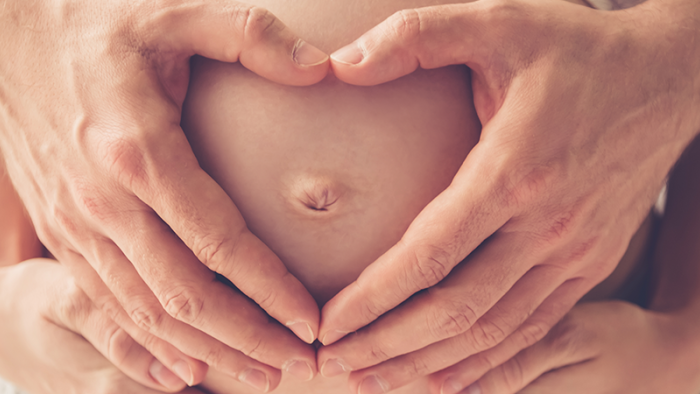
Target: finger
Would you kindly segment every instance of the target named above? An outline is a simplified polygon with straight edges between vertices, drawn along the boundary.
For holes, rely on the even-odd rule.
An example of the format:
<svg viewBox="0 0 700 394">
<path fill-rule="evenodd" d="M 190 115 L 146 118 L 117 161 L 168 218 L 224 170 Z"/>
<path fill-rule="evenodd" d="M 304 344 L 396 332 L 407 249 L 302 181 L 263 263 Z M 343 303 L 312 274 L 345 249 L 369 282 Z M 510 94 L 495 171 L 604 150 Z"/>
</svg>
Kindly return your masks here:
<svg viewBox="0 0 700 394">
<path fill-rule="evenodd" d="M 272 14 L 263 8 L 228 0 L 200 2 L 184 1 L 173 5 L 161 11 L 148 27 L 156 26 L 163 35 L 153 37 L 159 43 L 165 43 L 179 52 L 191 55 L 196 53 L 209 58 L 227 62 L 239 61 L 246 67 L 260 75 L 275 82 L 296 85 L 308 85 L 318 82 L 326 76 L 329 66 L 328 55 L 301 39 Z"/>
<path fill-rule="evenodd" d="M 318 359 L 320 365 L 325 366 L 328 360 L 342 360 L 343 364 L 354 370 L 370 367 L 391 358 L 414 351 L 443 340 L 466 332 L 527 272 L 528 267 L 511 261 L 512 256 L 527 256 L 528 244 L 519 240 L 518 234 L 495 234 L 487 243 L 459 265 L 445 280 L 390 312 L 357 333 L 319 351 Z M 533 309 L 539 305 L 528 305 L 519 315 Z M 549 277 L 546 282 L 555 285 Z M 540 292 L 547 289 L 533 289 Z M 321 373 L 327 374 L 322 368 Z M 517 288 L 513 292 L 523 289 Z"/>
<path fill-rule="evenodd" d="M 499 166 L 499 157 L 488 157 L 489 143 L 480 142 L 470 153 L 450 186 L 431 202 L 417 217 L 399 242 L 362 272 L 357 280 L 344 289 L 324 306 L 319 338 L 324 345 L 332 344 L 346 334 L 366 325 L 387 311 L 395 307 L 418 291 L 433 286 L 441 280 L 485 239 L 503 225 L 514 214 L 509 202 L 500 197 L 504 187 L 504 180 L 494 175 L 494 168 Z M 508 288 L 496 283 L 495 294 L 503 294 Z M 482 283 L 478 289 L 492 293 L 487 289 L 490 283 Z M 495 300 L 483 299 L 484 305 L 494 304 Z M 525 267 L 520 261 L 515 267 Z"/>
<path fill-rule="evenodd" d="M 527 310 L 529 301 L 522 302 L 518 300 L 524 289 L 532 290 L 537 285 L 541 286 L 543 276 L 533 275 L 522 278 L 522 282 L 531 282 L 511 293 L 501 301 L 503 308 L 496 307 L 482 318 L 472 329 L 460 335 L 432 345 L 412 353 L 401 356 L 383 363 L 375 367 L 351 373 L 350 386 L 364 394 L 373 392 L 366 389 L 376 386 L 376 380 L 392 389 L 400 387 L 416 379 L 455 364 L 474 354 L 487 350 L 502 342 L 501 336 L 514 335 L 520 337 L 515 344 L 531 343 L 542 338 L 549 328 L 548 323 L 552 324 L 571 307 L 582 294 L 578 290 L 584 287 L 584 280 L 574 280 L 566 282 L 556 296 L 547 298 L 535 311 L 529 319 L 507 321 L 503 322 L 504 317 L 517 315 L 515 308 L 518 304 Z M 513 354 L 522 349 L 522 345 Z"/>
<path fill-rule="evenodd" d="M 152 251 L 152 245 L 166 244 L 173 235 L 169 228 L 150 212 L 134 214 L 128 224 L 134 228 L 125 227 L 120 230 L 121 234 L 134 234 L 138 229 L 151 228 L 149 232 L 142 235 L 139 249 L 124 250 L 131 261 L 135 261 L 141 256 L 151 256 L 147 265 L 136 265 L 136 272 L 112 245 L 116 258 L 122 257 L 120 268 L 114 269 L 115 264 L 96 264 L 97 268 L 109 278 L 128 275 L 123 283 L 127 283 L 125 294 L 120 294 L 121 289 L 113 289 L 114 294 L 122 303 L 128 312 L 143 328 L 173 344 L 188 354 L 201 359 L 185 349 L 184 338 L 189 345 L 193 339 L 181 335 L 179 327 L 183 325 L 169 315 L 210 335 L 232 348 L 237 349 L 252 358 L 281 370 L 296 362 L 299 367 L 308 366 L 300 377 L 305 380 L 311 379 L 315 373 L 315 351 L 308 345 L 303 343 L 287 329 L 268 317 L 260 308 L 244 296 L 216 280 L 214 274 L 199 262 L 188 248 L 180 242 L 174 242 L 169 250 Z M 164 297 L 158 302 L 139 277 L 151 278 L 150 288 Z M 109 248 L 108 244 L 97 248 L 102 253 Z M 173 283 L 173 278 L 183 278 L 182 283 Z M 114 234 L 113 238 L 119 243 L 120 235 Z M 177 259 L 179 263 L 173 267 L 171 262 Z M 209 364 L 218 369 L 220 365 Z"/>
<path fill-rule="evenodd" d="M 479 389 L 482 394 L 515 394 L 540 377 L 553 370 L 585 362 L 592 359 L 597 353 L 592 349 L 581 349 L 582 353 L 574 352 L 570 349 L 558 347 L 546 340 L 524 350 L 505 363 L 490 371 L 477 382 L 467 388 L 467 392 Z M 456 394 L 460 391 L 450 391 L 449 388 L 456 389 L 459 385 L 445 386 L 440 394 Z M 581 387 L 576 384 L 570 387 Z M 561 392 L 571 392 L 566 390 Z M 566 384 L 571 385 L 570 381 Z"/>
<path fill-rule="evenodd" d="M 126 332 L 100 310 L 96 308 L 92 302 L 83 291 L 73 284 L 64 287 L 54 300 L 59 304 L 57 308 L 52 308 L 50 318 L 56 324 L 68 330 L 79 334 L 94 346 L 107 359 L 126 375 L 147 387 L 159 390 L 173 392 L 182 390 L 187 384 L 166 368 L 145 349 L 134 341 Z"/>
<path fill-rule="evenodd" d="M 395 79 L 408 74 L 420 67 L 428 69 L 457 64 L 465 64 L 469 66 L 486 63 L 491 48 L 481 44 L 492 29 L 487 28 L 494 13 L 487 10 L 488 2 L 475 2 L 467 4 L 444 5 L 399 11 L 350 44 L 331 55 L 333 71 L 340 80 L 357 85 L 375 85 Z"/>
<path fill-rule="evenodd" d="M 155 210 L 158 216 L 142 217 L 148 214 L 140 204 L 133 204 L 133 211 L 127 212 L 116 208 L 111 200 L 93 201 L 90 214 L 101 218 L 103 230 L 122 249 L 141 275 L 143 279 L 165 307 L 173 294 L 192 284 L 191 278 L 174 275 L 172 267 L 176 265 L 193 269 L 202 262 L 210 269 L 223 275 L 277 320 L 287 326 L 300 338 L 308 343 L 313 343 L 318 332 L 319 312 L 317 304 L 305 288 L 286 268 L 277 256 L 247 229 L 245 222 L 229 197 L 199 166 L 181 129 L 178 127 L 166 136 L 158 133 L 145 133 L 133 138 L 137 141 L 105 144 L 102 140 L 95 142 L 99 154 L 107 149 L 106 156 L 114 157 L 110 170 L 121 174 L 121 181 L 147 205 Z M 217 302 L 213 297 L 200 294 L 204 307 L 213 312 L 212 304 Z M 161 218 L 176 233 L 163 234 Z M 180 239 L 196 254 L 196 258 L 182 248 Z M 223 329 L 227 328 L 209 320 L 202 322 Z M 101 212 L 118 212 L 106 218 Z M 135 221 L 146 227 L 135 227 Z M 194 312 L 200 306 L 191 304 Z M 145 151 L 134 147 L 147 147 Z"/>
<path fill-rule="evenodd" d="M 234 378 L 259 390 L 266 391 L 278 386 L 280 379 L 279 371 L 249 358 L 191 327 L 182 323 L 176 324 L 174 329 L 182 335 L 177 338 L 177 344 L 182 346 L 182 353 L 169 344 L 170 340 L 167 336 L 163 339 L 148 333 L 136 326 L 131 317 L 124 311 L 115 297 L 83 259 L 81 266 L 74 263 L 76 274 L 82 276 L 86 285 L 84 289 L 88 296 L 118 324 L 124 328 L 126 332 L 158 358 L 165 366 L 191 385 L 201 382 L 206 372 L 204 365 L 189 357 L 202 360 Z M 133 270 L 127 274 L 109 272 L 113 279 L 125 283 L 132 283 L 139 280 L 137 274 Z M 135 287 L 127 286 L 126 292 L 137 300 L 153 304 L 158 302 L 141 293 L 129 293 Z M 120 252 L 112 245 L 110 249 L 102 245 L 102 249 L 105 254 L 113 253 L 119 256 Z M 191 340 L 182 342 L 184 337 Z"/>
<path fill-rule="evenodd" d="M 90 298 L 97 308 L 105 312 L 108 317 L 125 330 L 127 334 L 143 346 L 169 369 L 177 374 L 182 380 L 191 385 L 201 382 L 206 374 L 206 365 L 186 355 L 170 344 L 138 328 L 122 308 L 114 296 L 104 284 L 98 275 L 82 256 L 63 249 L 57 256 L 62 264 L 66 265 L 74 276 L 79 287 Z"/>
<path fill-rule="evenodd" d="M 480 392 L 484 394 L 497 394 L 516 393 L 549 371 L 593 359 L 599 355 L 599 349 L 593 344 L 591 336 L 582 336 L 576 323 L 565 317 L 552 328 L 543 339 L 513 356 L 514 352 L 521 347 L 521 335 L 517 332 L 495 348 L 480 354 L 475 355 L 455 365 L 433 375 L 431 379 L 434 392 L 442 394 L 455 394 L 464 390 L 468 392 Z M 548 320 L 557 316 L 549 315 Z"/>
</svg>

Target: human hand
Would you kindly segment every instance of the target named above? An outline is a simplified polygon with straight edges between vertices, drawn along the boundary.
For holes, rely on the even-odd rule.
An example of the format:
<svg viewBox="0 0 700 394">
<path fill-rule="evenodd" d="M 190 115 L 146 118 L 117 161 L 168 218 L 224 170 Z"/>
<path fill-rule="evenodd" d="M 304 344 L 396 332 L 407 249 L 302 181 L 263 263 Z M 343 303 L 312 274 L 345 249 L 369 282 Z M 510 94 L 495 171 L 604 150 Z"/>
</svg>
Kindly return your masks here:
<svg viewBox="0 0 700 394">
<path fill-rule="evenodd" d="M 230 0 L 206 1 L 189 0 L 100 2 L 77 0 L 62 2 L 33 2 L 9 0 L 0 8 L 0 147 L 6 159 L 8 171 L 35 224 L 40 239 L 63 264 L 67 264 L 91 300 L 189 385 L 201 381 L 207 369 L 203 362 L 266 391 L 278 384 L 280 367 L 308 380 L 315 372 L 315 352 L 286 329 L 310 344 L 316 336 L 320 312 L 312 297 L 263 243 L 250 233 L 233 203 L 217 184 L 201 170 L 179 125 L 181 108 L 187 88 L 190 56 L 197 54 L 227 62 L 238 61 L 259 74 L 282 84 L 309 85 L 326 77 L 329 57 L 298 38 L 267 11 Z M 255 303 L 218 282 L 212 270 L 224 275 Z M 165 341 L 142 336 L 141 330 Z M 272 321 L 256 303 L 282 324 Z M 181 356 L 167 342 L 191 357 Z"/>
<path fill-rule="evenodd" d="M 487 373 L 472 385 L 469 385 L 489 368 L 478 355 L 435 375 L 435 381 L 440 382 L 446 378 L 447 384 L 456 390 L 451 391 L 435 386 L 435 393 L 496 394 L 599 393 L 622 394 L 626 393 L 651 394 L 665 393 L 694 394 L 700 390 L 700 364 L 697 360 L 700 338 L 697 334 L 698 314 L 662 313 L 642 309 L 626 302 L 612 301 L 579 304 L 539 342 L 520 352 L 517 356 Z"/>
<path fill-rule="evenodd" d="M 471 69 L 476 110 L 483 126 L 480 142 L 470 153 L 451 185 L 419 214 L 399 243 L 366 269 L 359 278 L 323 307 L 319 339 L 328 346 L 319 350 L 318 361 L 322 374 L 330 376 L 352 369 L 350 387 L 363 394 L 385 392 L 495 346 L 510 336 L 507 359 L 540 340 L 580 297 L 612 271 L 661 188 L 668 171 L 700 127 L 698 107 L 699 80 L 700 54 L 695 46 L 700 2 L 677 0 L 672 7 L 652 0 L 624 12 L 603 12 L 559 1 L 481 1 L 465 4 L 431 7 L 400 12 L 332 56 L 334 74 L 343 81 L 361 85 L 378 84 L 409 73 L 418 67 L 432 68 L 453 64 L 467 64 Z M 342 336 L 374 322 L 337 343 Z"/>
<path fill-rule="evenodd" d="M 45 259 L 35 259 L 13 266 L 0 269 L 0 338 L 0 375 L 34 394 L 74 393 L 83 394 L 118 393 L 143 394 L 156 394 L 164 391 L 191 394 L 203 394 L 199 390 L 189 389 L 182 391 L 184 383 L 160 364 L 145 350 L 101 311 L 93 306 L 90 300 L 75 284 L 73 279 L 64 267 L 54 261 Z"/>
</svg>

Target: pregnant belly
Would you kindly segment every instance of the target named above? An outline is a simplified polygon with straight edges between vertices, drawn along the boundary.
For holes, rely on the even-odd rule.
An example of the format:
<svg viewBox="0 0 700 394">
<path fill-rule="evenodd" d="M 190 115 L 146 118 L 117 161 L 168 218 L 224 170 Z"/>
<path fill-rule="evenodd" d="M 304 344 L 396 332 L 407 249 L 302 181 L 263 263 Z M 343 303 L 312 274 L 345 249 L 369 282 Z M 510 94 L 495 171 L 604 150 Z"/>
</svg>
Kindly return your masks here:
<svg viewBox="0 0 700 394">
<path fill-rule="evenodd" d="M 203 168 L 223 187 L 240 210 L 249 228 L 278 255 L 288 268 L 307 288 L 321 306 L 335 294 L 354 280 L 364 268 L 399 240 L 411 221 L 427 203 L 448 186 L 467 154 L 478 139 L 480 127 L 473 109 L 467 69 L 458 67 L 429 71 L 421 71 L 396 81 L 371 88 L 348 86 L 330 76 L 318 85 L 302 88 L 280 86 L 262 79 L 239 66 L 198 59 L 193 62 L 191 85 L 183 113 L 183 127 Z M 284 375 L 281 385 L 274 392 L 289 394 L 348 394 L 347 375 L 329 379 L 319 375 L 310 382 L 302 382 Z M 210 371 L 204 386 L 217 394 L 251 394 L 255 391 L 215 371 Z M 428 394 L 427 383 L 421 380 L 396 392 L 410 394 Z"/>
<path fill-rule="evenodd" d="M 250 229 L 278 255 L 292 273 L 302 282 L 321 305 L 356 278 L 365 267 L 398 241 L 412 220 L 425 205 L 448 186 L 470 149 L 477 141 L 480 128 L 473 109 L 467 70 L 459 67 L 419 72 L 393 82 L 370 88 L 349 86 L 330 76 L 318 85 L 303 88 L 281 86 L 262 79 L 239 66 L 200 59 L 194 62 L 191 86 L 184 113 L 183 125 L 200 163 L 227 192 L 240 210 Z"/>
</svg>

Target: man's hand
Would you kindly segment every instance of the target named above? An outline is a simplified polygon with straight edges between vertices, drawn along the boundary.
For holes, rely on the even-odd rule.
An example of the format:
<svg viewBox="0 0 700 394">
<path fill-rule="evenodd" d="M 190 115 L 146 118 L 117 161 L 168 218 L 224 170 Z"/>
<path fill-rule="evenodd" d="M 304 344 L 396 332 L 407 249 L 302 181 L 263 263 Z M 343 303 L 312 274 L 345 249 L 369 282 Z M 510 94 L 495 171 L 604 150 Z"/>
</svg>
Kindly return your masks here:
<svg viewBox="0 0 700 394">
<path fill-rule="evenodd" d="M 653 286 L 647 290 L 651 297 L 650 311 L 622 302 L 602 302 L 578 305 L 539 342 L 513 356 L 509 342 L 518 340 L 512 336 L 494 348 L 476 355 L 431 376 L 433 392 L 441 394 L 468 393 L 494 394 L 531 393 L 630 393 L 649 394 L 664 393 L 693 394 L 700 391 L 700 363 L 697 356 L 700 349 L 700 336 L 697 329 L 700 319 L 700 244 L 698 240 L 700 232 L 700 183 L 697 176 L 700 166 L 700 138 L 696 138 L 677 164 L 669 181 L 667 203 L 657 243 L 654 247 Z"/>
<path fill-rule="evenodd" d="M 217 184 L 201 170 L 179 125 L 181 107 L 188 85 L 190 56 L 197 54 L 227 62 L 239 62 L 259 74 L 282 84 L 309 85 L 326 77 L 329 57 L 298 38 L 268 11 L 228 0 L 110 1 L 39 1 L 7 0 L 0 8 L 0 142 L 10 176 L 35 223 L 40 239 L 61 262 L 68 265 L 89 297 L 134 337 L 188 384 L 195 384 L 203 378 L 206 368 L 199 360 L 263 390 L 274 388 L 280 378 L 278 369 L 285 369 L 307 380 L 315 373 L 315 351 L 292 334 L 311 344 L 318 331 L 319 311 L 312 297 L 265 245 L 250 233 L 233 203 Z M 223 274 L 254 302 L 217 281 L 213 271 Z M 145 340 L 141 330 L 163 339 L 192 358 L 179 356 L 162 341 Z M 282 324 L 269 319 L 262 309 Z"/>
<path fill-rule="evenodd" d="M 537 342 L 587 291 L 612 271 L 661 188 L 668 171 L 700 128 L 700 50 L 700 3 L 694 0 L 652 1 L 621 12 L 603 12 L 564 2 L 483 0 L 467 4 L 440 6 L 399 12 L 332 56 L 335 75 L 345 82 L 363 85 L 377 84 L 405 75 L 419 67 L 430 68 L 462 63 L 471 67 L 476 110 L 483 125 L 481 140 L 470 153 L 451 185 L 419 214 L 400 242 L 367 268 L 359 278 L 323 307 L 320 340 L 327 346 L 319 351 L 320 373 L 331 376 L 351 369 L 350 387 L 363 394 L 385 392 L 495 346 L 510 336 L 510 355 Z M 374 322 L 335 344 L 340 338 Z"/>
</svg>

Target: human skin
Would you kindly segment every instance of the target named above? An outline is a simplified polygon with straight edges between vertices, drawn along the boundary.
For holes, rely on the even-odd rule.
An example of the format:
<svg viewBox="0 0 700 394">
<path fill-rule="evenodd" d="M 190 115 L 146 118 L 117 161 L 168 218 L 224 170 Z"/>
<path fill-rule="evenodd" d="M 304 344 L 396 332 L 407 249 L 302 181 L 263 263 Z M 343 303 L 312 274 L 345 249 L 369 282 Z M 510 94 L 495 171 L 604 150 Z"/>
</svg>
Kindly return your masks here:
<svg viewBox="0 0 700 394">
<path fill-rule="evenodd" d="M 282 86 L 261 78 L 239 66 L 199 58 L 193 61 L 191 83 L 183 109 L 182 125 L 201 165 L 232 198 L 252 232 L 274 251 L 321 305 L 357 277 L 362 269 L 398 240 L 416 214 L 450 182 L 467 153 L 478 139 L 480 127 L 471 103 L 468 70 L 463 66 L 416 73 L 396 81 L 372 88 L 349 86 L 330 75 L 316 85 L 301 88 Z M 407 4 L 399 1 L 323 2 L 308 0 L 294 2 L 268 1 L 252 3 L 265 7 L 318 48 L 330 52 L 357 37 L 371 26 Z M 307 383 L 284 378 L 275 393 L 347 393 L 346 376 L 333 379 L 316 376 Z M 203 384 L 208 392 L 240 394 L 254 392 L 212 370 Z M 427 392 L 424 381 L 404 389 L 406 393 Z M 416 0 L 413 5 L 426 4 Z"/>
<path fill-rule="evenodd" d="M 686 0 L 652 0 L 622 12 L 604 12 L 553 1 L 490 1 L 408 10 L 396 14 L 332 56 L 333 71 L 340 80 L 357 85 L 372 85 L 394 79 L 420 67 L 429 69 L 450 64 L 466 64 L 471 68 L 476 110 L 483 125 L 481 140 L 469 154 L 451 185 L 421 212 L 398 243 L 365 270 L 360 278 L 323 306 L 320 339 L 326 346 L 318 351 L 319 366 L 335 361 L 354 371 L 349 380 L 354 392 L 369 394 L 394 389 L 494 347 L 509 338 L 506 359 L 540 340 L 583 294 L 609 274 L 652 203 L 672 165 L 700 128 L 700 78 L 699 25 L 700 3 Z M 404 302 L 418 291 L 429 289 Z"/>
<path fill-rule="evenodd" d="M 7 172 L 26 207 L 42 243 L 73 273 L 82 289 L 109 316 L 186 383 L 195 384 L 203 379 L 208 365 L 255 386 L 274 387 L 280 379 L 280 368 L 296 360 L 315 372 L 315 350 L 308 345 L 317 335 L 319 311 L 312 297 L 268 248 L 248 231 L 235 206 L 217 184 L 200 169 L 179 126 L 181 105 L 186 91 L 190 56 L 197 54 L 241 64 L 280 83 L 307 85 L 321 80 L 328 73 L 328 56 L 307 44 L 265 11 L 228 0 L 102 1 L 7 0 L 0 6 L 0 148 L 7 163 Z M 227 277 L 253 301 L 217 282 L 211 269 Z M 268 341 L 279 346 L 255 349 L 249 344 Z M 270 321 L 259 306 L 281 323 Z"/>
<path fill-rule="evenodd" d="M 37 237 L 32 224 L 5 170 L 4 161 L 0 155 L 0 206 L 4 208 L 0 210 L 0 244 L 0 267 L 13 264 L 41 255 L 41 245 Z"/>
<path fill-rule="evenodd" d="M 654 283 L 649 308 L 645 309 L 623 302 L 600 302 L 579 304 L 539 342 L 481 377 L 466 393 L 493 394 L 603 393 L 616 394 L 634 393 L 645 394 L 665 393 L 694 394 L 700 391 L 700 339 L 697 328 L 700 321 L 700 292 L 697 285 L 700 280 L 700 251 L 697 240 L 700 235 L 700 183 L 696 180 L 700 165 L 700 139 L 696 139 L 686 151 L 670 176 L 667 203 L 654 256 Z M 459 389 L 468 385 L 498 362 L 498 347 L 494 350 L 465 361 L 439 373 Z M 441 391 L 445 394 L 452 394 L 458 391 Z"/>
<path fill-rule="evenodd" d="M 184 383 L 172 373 L 160 374 L 161 382 L 152 379 L 153 356 L 137 344 L 118 326 L 100 310 L 93 306 L 87 295 L 78 288 L 66 267 L 53 260 L 37 258 L 0 268 L 0 337 L 0 373 L 2 377 L 18 384 L 24 391 L 35 394 L 76 393 L 105 394 L 112 393 L 151 394 L 176 391 L 184 394 L 203 394 L 200 390 L 189 388 L 183 390 Z"/>
</svg>

